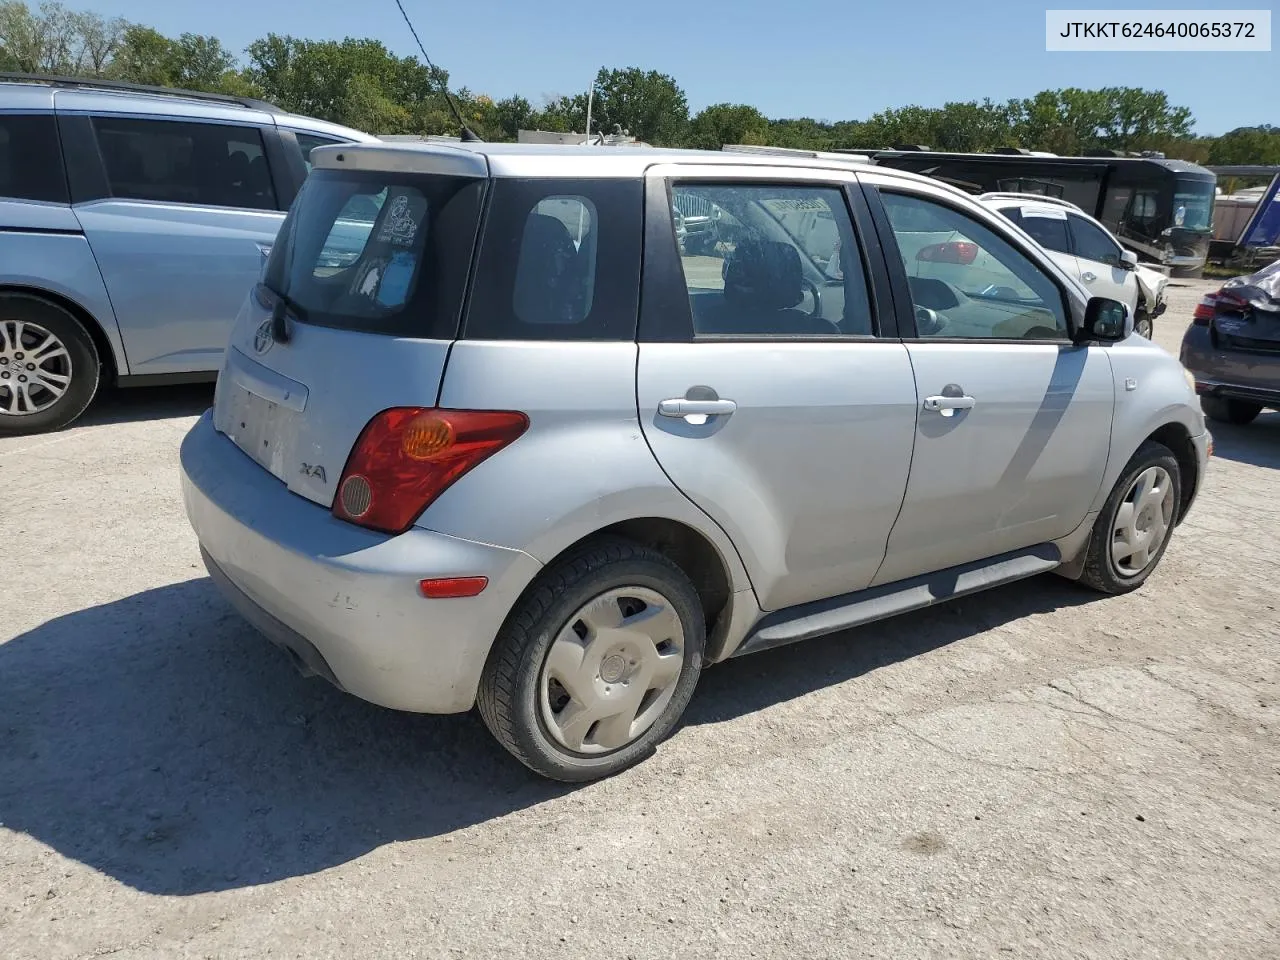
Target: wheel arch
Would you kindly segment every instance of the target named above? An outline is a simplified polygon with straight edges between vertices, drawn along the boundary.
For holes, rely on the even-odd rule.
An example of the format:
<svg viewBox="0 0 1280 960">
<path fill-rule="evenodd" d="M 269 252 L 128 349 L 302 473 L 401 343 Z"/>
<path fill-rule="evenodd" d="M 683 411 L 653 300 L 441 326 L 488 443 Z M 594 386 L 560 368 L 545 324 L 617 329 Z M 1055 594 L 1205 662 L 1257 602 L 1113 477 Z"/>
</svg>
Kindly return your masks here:
<svg viewBox="0 0 1280 960">
<path fill-rule="evenodd" d="M 597 528 L 568 544 L 546 562 L 543 569 L 549 569 L 567 557 L 602 539 L 621 538 L 655 549 L 670 558 L 689 577 L 703 607 L 707 637 L 706 662 L 716 662 L 729 639 L 729 627 L 733 618 L 734 584 L 731 562 L 705 533 L 685 522 L 664 517 L 643 516 L 620 520 Z M 536 575 L 522 594 L 536 587 L 539 579 Z M 512 609 L 518 609 L 522 600 L 518 599 Z"/>
<path fill-rule="evenodd" d="M 1181 492 L 1178 513 L 1175 524 L 1180 524 L 1194 498 L 1200 482 L 1198 454 L 1190 432 L 1181 422 L 1168 422 L 1151 432 L 1143 441 L 1159 443 L 1171 450 L 1179 466 Z"/>
<path fill-rule="evenodd" d="M 121 373 L 122 358 L 117 357 L 115 347 L 105 328 L 89 309 L 65 294 L 44 288 L 12 283 L 0 283 L 0 297 L 13 295 L 27 297 L 49 303 L 69 313 L 86 329 L 97 351 L 102 368 L 100 380 L 114 384 Z"/>
</svg>

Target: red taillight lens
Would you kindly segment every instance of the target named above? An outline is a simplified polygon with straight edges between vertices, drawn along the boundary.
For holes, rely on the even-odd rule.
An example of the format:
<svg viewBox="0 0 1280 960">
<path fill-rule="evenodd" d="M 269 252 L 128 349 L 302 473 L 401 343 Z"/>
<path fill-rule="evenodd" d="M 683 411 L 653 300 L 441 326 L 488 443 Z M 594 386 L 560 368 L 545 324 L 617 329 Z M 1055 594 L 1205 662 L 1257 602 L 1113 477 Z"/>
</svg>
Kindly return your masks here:
<svg viewBox="0 0 1280 960">
<path fill-rule="evenodd" d="M 1195 308 L 1193 314 L 1193 322 L 1195 325 L 1208 326 L 1213 318 L 1217 301 L 1217 294 L 1212 294 L 1204 297 Z"/>
<path fill-rule="evenodd" d="M 917 254 L 917 259 L 921 261 L 967 265 L 973 263 L 977 257 L 978 247 L 975 243 L 967 241 L 952 241 L 928 245 L 921 248 Z"/>
<path fill-rule="evenodd" d="M 509 411 L 474 411 L 411 407 L 389 409 L 378 414 L 366 425 L 348 459 L 332 508 L 334 516 L 369 528 L 395 534 L 405 531 L 439 495 L 469 470 L 516 439 L 528 428 L 529 420 L 524 413 Z"/>
</svg>

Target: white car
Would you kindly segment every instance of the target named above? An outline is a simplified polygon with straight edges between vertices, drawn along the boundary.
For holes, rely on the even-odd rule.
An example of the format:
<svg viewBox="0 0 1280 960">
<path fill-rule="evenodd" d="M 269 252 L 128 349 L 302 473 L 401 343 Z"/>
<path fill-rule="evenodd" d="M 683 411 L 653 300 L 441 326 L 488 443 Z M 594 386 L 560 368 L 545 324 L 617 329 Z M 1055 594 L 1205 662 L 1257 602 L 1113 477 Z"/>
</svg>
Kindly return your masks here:
<svg viewBox="0 0 1280 960">
<path fill-rule="evenodd" d="M 1067 201 L 1030 194 L 989 193 L 978 197 L 979 202 L 997 211 L 1018 225 L 1035 240 L 1070 274 L 1080 280 L 1093 295 L 1107 297 L 1125 303 L 1134 317 L 1136 333 L 1151 339 L 1154 319 L 1165 310 L 1164 293 L 1169 278 L 1159 271 L 1139 264 L 1135 254 L 1125 249 L 1103 225 Z"/>
</svg>

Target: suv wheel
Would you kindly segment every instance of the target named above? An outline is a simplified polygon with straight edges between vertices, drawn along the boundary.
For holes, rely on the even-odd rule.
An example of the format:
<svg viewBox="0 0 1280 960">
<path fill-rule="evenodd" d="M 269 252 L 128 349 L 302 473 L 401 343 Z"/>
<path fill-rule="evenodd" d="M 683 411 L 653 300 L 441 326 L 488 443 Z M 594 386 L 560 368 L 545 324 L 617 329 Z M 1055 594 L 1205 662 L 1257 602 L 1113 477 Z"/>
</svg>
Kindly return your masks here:
<svg viewBox="0 0 1280 960">
<path fill-rule="evenodd" d="M 97 390 L 100 373 L 100 361 L 91 337 L 78 320 L 64 309 L 50 302 L 26 295 L 0 295 L 0 434 L 26 434 L 60 429 L 75 420 L 89 404 Z"/>
<path fill-rule="evenodd" d="M 1130 461 L 1108 498 L 1092 532 L 1081 582 L 1104 593 L 1117 594 L 1129 592 L 1141 586 L 1157 566 L 1166 548 L 1177 518 L 1181 495 L 1179 466 L 1172 452 L 1162 444 L 1148 440 Z"/>
<path fill-rule="evenodd" d="M 687 575 L 663 554 L 623 539 L 594 542 L 545 571 L 512 611 L 497 638 L 480 683 L 477 705 L 488 728 L 505 748 L 534 771 L 553 779 L 577 783 L 611 775 L 644 760 L 675 726 L 691 697 L 701 671 L 706 634 L 700 601 Z"/>
<path fill-rule="evenodd" d="M 1245 425 L 1250 423 L 1262 412 L 1262 405 L 1237 399 L 1208 396 L 1202 396 L 1200 400 L 1202 409 L 1206 416 L 1216 421 L 1227 422 L 1238 425 Z"/>
<path fill-rule="evenodd" d="M 1135 333 L 1151 341 L 1153 334 L 1153 320 L 1150 314 L 1145 307 L 1139 307 L 1135 317 Z"/>
</svg>

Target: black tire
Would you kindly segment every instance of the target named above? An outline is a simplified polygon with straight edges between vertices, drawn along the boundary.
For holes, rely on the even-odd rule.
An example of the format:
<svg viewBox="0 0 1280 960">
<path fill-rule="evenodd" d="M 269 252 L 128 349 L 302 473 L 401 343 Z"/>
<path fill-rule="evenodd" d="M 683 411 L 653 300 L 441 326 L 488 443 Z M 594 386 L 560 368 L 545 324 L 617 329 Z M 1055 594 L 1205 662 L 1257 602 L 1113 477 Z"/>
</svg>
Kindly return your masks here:
<svg viewBox="0 0 1280 960">
<path fill-rule="evenodd" d="M 10 354 L 0 359 L 0 435 L 34 434 L 62 429 L 80 416 L 95 396 L 101 376 L 101 361 L 91 336 L 76 317 L 58 305 L 35 296 L 20 294 L 0 295 L 0 325 L 6 329 L 0 340 L 0 353 L 10 346 Z M 16 346 L 8 342 L 14 321 L 39 326 L 62 342 L 68 355 L 70 381 L 62 395 L 48 406 L 31 413 L 12 413 L 7 410 L 16 395 L 5 385 L 28 373 L 17 365 L 30 359 L 16 360 Z"/>
<path fill-rule="evenodd" d="M 691 698 L 701 672 L 706 628 L 701 603 L 689 578 L 675 563 L 656 551 L 625 539 L 595 540 L 545 570 L 521 598 L 500 630 L 483 672 L 476 701 L 485 724 L 502 746 L 528 767 L 545 777 L 566 782 L 583 782 L 613 775 L 647 758 L 676 725 Z M 552 644 L 569 619 L 590 600 L 618 587 L 641 587 L 662 594 L 679 618 L 684 632 L 684 660 L 670 700 L 656 721 L 634 741 L 608 753 L 578 754 L 559 743 L 547 729 L 540 711 L 540 677 Z"/>
<path fill-rule="evenodd" d="M 1172 451 L 1159 442 L 1147 441 L 1130 460 L 1111 492 L 1093 528 L 1088 545 L 1086 559 L 1080 582 L 1098 591 L 1112 595 L 1130 592 L 1140 587 L 1158 566 L 1171 538 L 1181 505 L 1181 480 L 1178 462 Z M 1113 560 L 1111 547 L 1119 511 L 1131 487 L 1142 472 L 1153 466 L 1162 467 L 1170 477 L 1172 485 L 1172 515 L 1168 521 L 1163 540 L 1146 566 L 1136 576 L 1125 575 Z"/>
<path fill-rule="evenodd" d="M 1201 396 L 1200 401 L 1204 414 L 1212 420 L 1246 426 L 1259 416 L 1263 409 L 1262 405 L 1238 399 L 1209 396 Z"/>
</svg>

